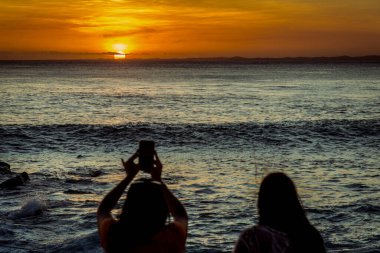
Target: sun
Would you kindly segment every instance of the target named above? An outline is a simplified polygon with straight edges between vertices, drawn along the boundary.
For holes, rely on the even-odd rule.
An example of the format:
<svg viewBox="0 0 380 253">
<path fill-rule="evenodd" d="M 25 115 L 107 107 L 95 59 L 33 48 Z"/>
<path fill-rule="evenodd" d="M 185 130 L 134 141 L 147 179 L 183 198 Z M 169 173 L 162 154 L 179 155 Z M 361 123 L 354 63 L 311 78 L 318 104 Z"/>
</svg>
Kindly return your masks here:
<svg viewBox="0 0 380 253">
<path fill-rule="evenodd" d="M 113 50 L 118 53 L 115 53 L 114 55 L 114 59 L 117 60 L 121 60 L 125 59 L 125 53 L 128 46 L 126 44 L 120 43 L 118 43 L 113 45 Z"/>
<path fill-rule="evenodd" d="M 111 38 L 113 39 L 106 40 L 103 45 L 104 49 L 107 53 L 108 58 L 113 56 L 114 61 L 115 60 L 124 60 L 126 59 L 128 55 L 130 55 L 134 47 L 133 48 L 133 43 L 129 41 L 126 39 L 120 38 L 122 39 Z"/>
<path fill-rule="evenodd" d="M 114 59 L 117 60 L 121 60 L 125 59 L 125 54 L 123 52 L 119 51 L 118 53 L 114 54 Z"/>
</svg>

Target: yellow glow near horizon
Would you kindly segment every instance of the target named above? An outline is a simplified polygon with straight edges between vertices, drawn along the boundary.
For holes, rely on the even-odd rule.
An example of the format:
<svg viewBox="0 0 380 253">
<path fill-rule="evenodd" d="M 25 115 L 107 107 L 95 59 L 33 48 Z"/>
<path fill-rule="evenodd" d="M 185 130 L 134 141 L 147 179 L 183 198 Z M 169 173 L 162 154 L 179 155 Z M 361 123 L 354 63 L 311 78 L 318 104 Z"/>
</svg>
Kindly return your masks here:
<svg viewBox="0 0 380 253">
<path fill-rule="evenodd" d="M 117 39 L 112 38 L 106 40 L 103 45 L 104 51 L 108 52 L 108 55 L 112 55 L 114 59 L 125 59 L 125 56 L 131 53 L 133 49 L 129 46 L 130 44 L 125 38 Z"/>
<path fill-rule="evenodd" d="M 114 54 L 114 59 L 117 60 L 121 60 L 125 59 L 126 50 L 128 47 L 129 46 L 123 43 L 116 43 L 118 44 L 113 44 L 113 48 L 117 53 Z"/>
<path fill-rule="evenodd" d="M 116 43 L 118 44 L 114 44 L 113 47 L 114 51 L 118 52 L 120 54 L 125 54 L 126 52 L 127 47 L 128 49 L 128 45 L 121 43 Z"/>
<path fill-rule="evenodd" d="M 116 53 L 118 54 L 114 54 L 114 59 L 117 60 L 124 60 L 125 58 L 125 54 L 121 53 Z"/>
</svg>

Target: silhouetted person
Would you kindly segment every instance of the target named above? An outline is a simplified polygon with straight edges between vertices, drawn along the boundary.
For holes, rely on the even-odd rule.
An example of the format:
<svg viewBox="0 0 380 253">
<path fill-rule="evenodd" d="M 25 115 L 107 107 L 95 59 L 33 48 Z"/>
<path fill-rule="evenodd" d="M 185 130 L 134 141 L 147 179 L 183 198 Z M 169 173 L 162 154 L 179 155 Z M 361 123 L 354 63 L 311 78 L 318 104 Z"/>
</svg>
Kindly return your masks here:
<svg viewBox="0 0 380 253">
<path fill-rule="evenodd" d="M 234 251 L 236 253 L 316 253 L 322 253 L 326 252 L 322 238 L 320 234 L 309 222 L 298 196 L 295 185 L 289 177 L 283 173 L 272 173 L 265 177 L 261 184 L 258 199 L 259 224 L 245 230 L 241 234 L 236 244 Z"/>
<path fill-rule="evenodd" d="M 142 252 L 169 253 L 184 252 L 187 235 L 188 217 L 185 209 L 178 199 L 173 195 L 162 181 L 161 177 L 162 165 L 158 157 L 155 151 L 153 166 L 150 171 L 152 178 L 151 180 L 138 180 L 131 184 L 119 220 L 112 218 L 111 211 L 115 206 L 126 188 L 131 182 L 140 169 L 140 165 L 135 164 L 134 161 L 138 156 L 138 152 L 134 155 L 126 162 L 122 161 L 124 167 L 126 171 L 127 175 L 111 192 L 109 192 L 101 202 L 97 212 L 98 228 L 101 245 L 107 253 L 122 252 L 129 252 L 138 253 Z M 170 214 L 174 220 L 168 224 L 167 221 Z"/>
</svg>

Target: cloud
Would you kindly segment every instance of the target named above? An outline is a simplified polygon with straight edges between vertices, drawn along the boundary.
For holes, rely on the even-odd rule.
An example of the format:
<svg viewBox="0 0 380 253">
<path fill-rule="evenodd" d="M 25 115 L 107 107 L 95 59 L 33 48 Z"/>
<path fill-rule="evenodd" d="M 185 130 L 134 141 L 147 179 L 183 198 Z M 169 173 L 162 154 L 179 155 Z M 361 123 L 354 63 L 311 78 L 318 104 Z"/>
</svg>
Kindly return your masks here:
<svg viewBox="0 0 380 253">
<path fill-rule="evenodd" d="M 36 60 L 43 60 L 64 59 L 112 59 L 114 54 L 117 54 L 117 52 L 90 52 L 82 51 L 84 52 L 61 51 L 0 51 L 0 60 L 15 60 L 22 59 L 27 60 L 31 59 Z"/>
<path fill-rule="evenodd" d="M 146 27 L 140 27 L 140 28 L 127 31 L 125 30 L 114 31 L 103 33 L 103 35 L 102 36 L 106 38 L 115 37 L 125 37 L 137 35 L 143 35 L 156 33 L 160 32 L 158 29 Z"/>
</svg>

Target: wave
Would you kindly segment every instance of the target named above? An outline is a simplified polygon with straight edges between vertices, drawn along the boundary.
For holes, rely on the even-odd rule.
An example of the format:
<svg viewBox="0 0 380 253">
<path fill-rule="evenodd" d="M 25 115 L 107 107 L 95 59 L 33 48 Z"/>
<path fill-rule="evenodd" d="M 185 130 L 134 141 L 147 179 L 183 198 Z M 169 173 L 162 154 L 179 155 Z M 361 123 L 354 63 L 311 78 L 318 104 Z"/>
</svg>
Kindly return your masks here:
<svg viewBox="0 0 380 253">
<path fill-rule="evenodd" d="M 90 252 L 99 253 L 103 252 L 102 248 L 100 246 L 98 234 L 97 232 L 91 232 L 90 234 L 78 236 L 74 239 L 67 240 L 65 243 L 55 245 L 51 245 L 46 251 L 47 252 L 52 252 L 56 253 L 63 252 Z"/>
<path fill-rule="evenodd" d="M 323 142 L 338 142 L 357 144 L 364 144 L 368 146 L 379 147 L 380 143 L 380 120 L 334 120 L 262 123 L 251 122 L 247 123 L 209 124 L 166 124 L 156 123 L 148 124 L 104 125 L 41 125 L 37 126 L 25 125 L 0 125 L 0 137 L 2 141 L 0 152 L 15 150 L 19 152 L 36 149 L 77 150 L 82 148 L 115 147 L 122 145 L 136 144 L 140 139 L 151 139 L 163 146 L 184 146 L 188 145 L 229 146 L 260 145 L 304 145 Z"/>
</svg>

